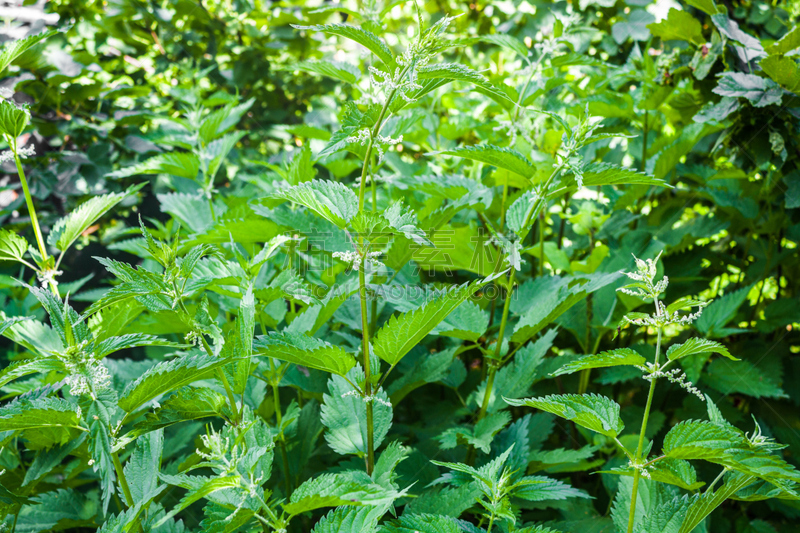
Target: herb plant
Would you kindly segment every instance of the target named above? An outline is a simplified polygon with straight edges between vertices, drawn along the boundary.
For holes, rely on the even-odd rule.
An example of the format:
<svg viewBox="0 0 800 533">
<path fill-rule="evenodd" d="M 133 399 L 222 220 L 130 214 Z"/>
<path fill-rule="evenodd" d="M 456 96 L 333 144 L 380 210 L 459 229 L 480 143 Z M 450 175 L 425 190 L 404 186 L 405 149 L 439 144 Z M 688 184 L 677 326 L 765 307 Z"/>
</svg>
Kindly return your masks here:
<svg viewBox="0 0 800 533">
<path fill-rule="evenodd" d="M 305 532 L 744 533 L 793 531 L 798 501 L 796 324 L 798 137 L 798 11 L 764 2 L 526 2 L 480 4 L 349 2 L 326 4 L 163 0 L 157 4 L 57 1 L 48 4 L 63 26 L 5 44 L 0 59 L 9 91 L 0 100 L 4 179 L 0 184 L 0 333 L 4 338 L 0 376 L 0 531 Z"/>
</svg>

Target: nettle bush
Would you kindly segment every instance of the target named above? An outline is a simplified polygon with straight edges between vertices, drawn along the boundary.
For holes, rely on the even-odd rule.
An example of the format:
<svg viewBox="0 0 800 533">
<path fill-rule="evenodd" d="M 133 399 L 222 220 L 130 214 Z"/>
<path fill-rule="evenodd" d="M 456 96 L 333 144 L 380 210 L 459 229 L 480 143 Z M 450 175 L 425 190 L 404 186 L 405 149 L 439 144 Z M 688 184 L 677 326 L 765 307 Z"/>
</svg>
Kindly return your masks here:
<svg viewBox="0 0 800 533">
<path fill-rule="evenodd" d="M 692 1 L 654 17 L 641 1 L 618 11 L 611 1 L 576 4 L 506 5 L 472 6 L 467 14 L 419 5 L 284 7 L 232 16 L 240 8 L 211 2 L 198 13 L 168 1 L 157 15 L 122 1 L 102 26 L 103 6 L 92 5 L 75 29 L 40 34 L 5 45 L 0 67 L 20 70 L 16 90 L 71 78 L 34 60 L 50 40 L 67 39 L 77 64 L 114 50 L 138 51 L 147 75 L 125 71 L 132 86 L 84 95 L 97 111 L 59 130 L 11 96 L 0 101 L 5 168 L 20 184 L 0 231 L 3 267 L 0 333 L 9 341 L 0 378 L 0 507 L 5 531 L 537 532 L 791 532 L 797 518 L 800 476 L 790 450 L 798 444 L 797 388 L 781 388 L 800 371 L 788 334 L 797 318 L 791 274 L 796 270 L 797 101 L 799 32 L 781 7 Z M 101 143 L 107 158 L 81 186 L 90 197 L 60 211 L 47 201 L 69 154 Z M 263 49 L 269 58 L 264 84 L 236 63 Z M 114 109 L 139 103 L 148 110 L 141 121 L 129 122 Z M 95 68 L 74 81 L 87 87 L 105 84 Z M 272 111 L 264 101 L 276 79 L 285 80 Z M 195 38 L 209 34 L 221 59 L 205 53 Z M 119 62 L 98 57 L 110 74 L 119 75 Z M 150 83 L 161 91 L 154 99 L 137 89 Z M 176 49 L 175 33 L 188 34 L 187 49 Z M 67 1 L 56 9 L 81 16 Z M 306 111 L 286 120 L 288 106 Z M 244 94 L 218 88 L 230 82 Z"/>
</svg>

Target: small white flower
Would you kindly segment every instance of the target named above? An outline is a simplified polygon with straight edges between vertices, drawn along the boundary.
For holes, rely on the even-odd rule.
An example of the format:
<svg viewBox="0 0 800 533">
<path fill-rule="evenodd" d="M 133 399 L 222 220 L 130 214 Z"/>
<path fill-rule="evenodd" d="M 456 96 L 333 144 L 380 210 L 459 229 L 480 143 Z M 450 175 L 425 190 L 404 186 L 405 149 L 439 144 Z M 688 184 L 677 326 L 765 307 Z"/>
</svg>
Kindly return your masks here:
<svg viewBox="0 0 800 533">
<path fill-rule="evenodd" d="M 332 256 L 346 263 L 350 263 L 355 271 L 359 271 L 362 265 L 366 262 L 367 268 L 371 267 L 377 269 L 384 265 L 375 258 L 380 256 L 383 252 L 378 251 L 374 252 L 367 252 L 363 258 L 358 252 L 352 251 L 348 251 L 346 252 L 334 252 Z"/>
</svg>

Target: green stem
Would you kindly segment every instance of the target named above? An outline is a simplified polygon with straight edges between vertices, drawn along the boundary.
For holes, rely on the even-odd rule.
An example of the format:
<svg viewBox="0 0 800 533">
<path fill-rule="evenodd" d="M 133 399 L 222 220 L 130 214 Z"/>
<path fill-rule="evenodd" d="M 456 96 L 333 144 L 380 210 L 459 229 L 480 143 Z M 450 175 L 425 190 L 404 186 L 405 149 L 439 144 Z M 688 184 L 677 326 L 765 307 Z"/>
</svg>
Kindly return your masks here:
<svg viewBox="0 0 800 533">
<path fill-rule="evenodd" d="M 273 394 L 273 399 L 276 416 L 276 421 L 277 427 L 280 433 L 280 442 L 279 446 L 281 454 L 284 471 L 284 486 L 286 493 L 286 498 L 289 499 L 291 495 L 292 489 L 290 472 L 285 440 L 282 427 L 282 415 L 278 379 L 276 379 L 277 371 L 275 367 L 274 360 L 269 358 L 270 366 L 273 373 L 273 378 L 270 383 Z"/>
<path fill-rule="evenodd" d="M 240 414 L 237 407 L 234 395 L 227 378 L 222 368 L 217 368 L 216 373 L 217 376 L 223 384 L 226 392 L 232 413 L 234 417 L 235 425 L 238 425 L 241 420 Z M 207 354 L 211 357 L 215 357 L 210 346 L 204 337 L 204 336 L 201 332 L 200 336 L 202 343 Z"/>
<path fill-rule="evenodd" d="M 487 533 L 491 533 L 492 530 L 495 517 L 494 511 L 490 517 L 490 519 L 487 528 Z"/>
<path fill-rule="evenodd" d="M 134 500 L 131 493 L 123 468 L 119 459 L 118 451 L 112 451 L 111 453 L 114 466 L 124 495 L 126 500 L 126 505 L 129 509 L 134 504 Z"/>
<path fill-rule="evenodd" d="M 649 415 L 652 404 L 656 382 L 655 378 L 651 380 L 647 401 L 645 408 L 634 462 L 637 466 L 634 472 L 634 476 L 632 492 L 631 503 L 627 533 L 633 533 L 635 517 L 636 500 L 638 493 L 638 487 L 641 474 L 638 464 L 641 459 Z M 657 335 L 657 341 L 655 359 L 655 365 L 658 367 L 660 356 L 662 329 L 659 325 Z M 655 301 L 657 312 L 658 314 L 658 303 Z"/>
<path fill-rule="evenodd" d="M 648 113 L 646 110 L 644 115 L 643 132 L 643 143 L 641 161 L 641 172 L 645 172 L 646 165 L 647 159 L 647 149 L 648 127 Z"/>
<path fill-rule="evenodd" d="M 374 466 L 374 437 L 373 406 L 370 398 L 372 394 L 369 341 L 370 327 L 368 316 L 367 305 L 366 279 L 364 269 L 367 261 L 362 261 L 362 266 L 359 270 L 359 292 L 361 308 L 363 365 L 365 376 L 364 395 L 366 402 L 367 434 L 367 453 L 365 457 L 366 473 L 371 476 Z M 389 93 L 371 133 L 364 159 L 359 190 L 359 213 L 364 212 L 364 200 L 366 189 L 366 180 L 371 159 L 371 155 L 375 139 L 378 135 L 390 105 L 398 89 L 394 89 Z M 366 254 L 363 236 L 359 236 L 359 251 L 365 258 Z M 409 71 L 410 65 L 404 68 L 400 75 L 401 79 Z"/>
<path fill-rule="evenodd" d="M 48 256 L 31 194 L 21 161 L 15 150 L 14 155 L 15 163 L 23 190 L 28 210 L 38 247 L 43 263 L 47 261 Z M 58 297 L 59 293 L 54 282 L 51 279 L 50 286 L 53 293 Z"/>
<path fill-rule="evenodd" d="M 366 282 L 364 268 L 359 268 L 359 282 L 360 288 L 359 292 L 361 303 L 362 337 L 363 364 L 365 373 L 364 396 L 366 402 L 367 442 L 367 454 L 365 457 L 366 473 L 371 476 L 374 466 L 374 438 L 373 407 L 371 399 L 372 392 L 370 360 L 369 353 L 369 322 L 367 314 L 367 305 Z"/>
</svg>

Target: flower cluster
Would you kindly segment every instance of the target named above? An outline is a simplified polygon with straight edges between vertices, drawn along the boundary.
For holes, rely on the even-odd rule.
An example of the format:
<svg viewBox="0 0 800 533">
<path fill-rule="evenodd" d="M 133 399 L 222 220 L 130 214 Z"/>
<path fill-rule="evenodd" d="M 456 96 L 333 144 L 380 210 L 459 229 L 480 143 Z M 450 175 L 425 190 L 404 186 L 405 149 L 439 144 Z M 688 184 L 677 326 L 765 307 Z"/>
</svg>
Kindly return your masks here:
<svg viewBox="0 0 800 533">
<path fill-rule="evenodd" d="M 372 267 L 376 269 L 384 265 L 375 258 L 378 257 L 383 253 L 381 251 L 371 252 L 367 252 L 363 257 L 360 253 L 353 251 L 349 251 L 345 252 L 334 252 L 332 256 L 344 262 L 351 264 L 354 270 L 359 271 L 362 265 L 366 262 L 367 268 Z"/>
<path fill-rule="evenodd" d="M 219 476 L 222 477 L 235 472 L 240 458 L 238 445 L 234 442 L 232 446 L 230 437 L 224 435 L 220 432 L 215 432 L 213 428 L 210 428 L 210 432 L 201 436 L 201 441 L 208 452 L 204 452 L 196 448 L 196 454 L 208 462 L 213 464 L 213 468 L 218 471 Z"/>
<path fill-rule="evenodd" d="M 661 253 L 660 251 L 655 259 L 642 260 L 634 256 L 637 269 L 635 272 L 625 272 L 625 275 L 635 282 L 618 289 L 617 290 L 626 294 L 644 299 L 652 298 L 655 299 L 666 290 L 669 282 L 668 277 L 664 276 L 660 281 L 655 282 L 655 278 L 657 273 L 657 263 Z"/>
<path fill-rule="evenodd" d="M 96 391 L 110 386 L 111 379 L 107 368 L 102 362 L 94 358 L 93 354 L 88 353 L 85 349 L 89 341 L 84 341 L 76 346 L 70 346 L 62 353 L 55 354 L 64 365 L 69 374 L 66 380 L 72 394 L 77 395 L 90 394 L 91 398 L 96 399 Z"/>
<path fill-rule="evenodd" d="M 35 155 L 35 147 L 32 145 L 20 148 L 16 152 L 17 157 L 18 155 L 20 159 L 26 159 Z M 0 163 L 4 163 L 8 161 L 13 161 L 15 157 L 15 154 L 12 150 L 6 150 L 0 153 Z"/>
<path fill-rule="evenodd" d="M 351 390 L 341 395 L 341 397 L 345 397 L 356 396 L 361 397 L 365 403 L 375 402 L 388 407 L 392 407 L 391 403 L 379 397 L 376 393 L 372 395 L 366 395 L 362 396 L 361 392 L 356 390 Z"/>
<path fill-rule="evenodd" d="M 679 367 L 671 370 L 665 370 L 665 365 L 661 366 L 651 363 L 647 363 L 646 366 L 636 366 L 641 370 L 647 374 L 642 377 L 648 381 L 660 378 L 665 378 L 672 383 L 677 384 L 688 392 L 698 397 L 701 401 L 705 401 L 705 397 L 701 391 L 694 386 L 694 384 L 686 380 L 686 375 Z"/>
<path fill-rule="evenodd" d="M 42 286 L 42 287 L 46 288 L 50 286 L 57 286 L 58 282 L 56 278 L 62 274 L 63 274 L 63 271 L 52 268 L 45 268 L 38 272 L 37 273 L 37 277 Z"/>
<path fill-rule="evenodd" d="M 378 154 L 378 162 L 380 163 L 383 159 L 385 155 L 383 147 L 386 146 L 394 146 L 403 142 L 403 137 L 402 133 L 398 138 L 387 137 L 379 134 L 375 137 L 373 145 L 377 148 Z M 347 137 L 345 142 L 352 143 L 356 143 L 366 147 L 372 137 L 371 131 L 367 128 L 362 129 L 357 131 L 355 135 Z"/>
</svg>

